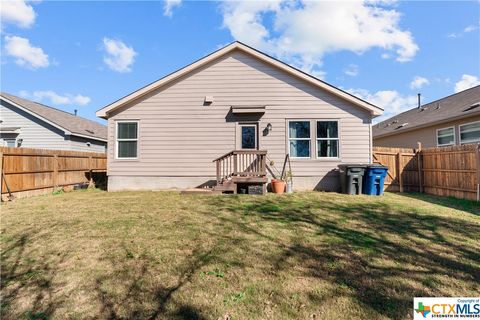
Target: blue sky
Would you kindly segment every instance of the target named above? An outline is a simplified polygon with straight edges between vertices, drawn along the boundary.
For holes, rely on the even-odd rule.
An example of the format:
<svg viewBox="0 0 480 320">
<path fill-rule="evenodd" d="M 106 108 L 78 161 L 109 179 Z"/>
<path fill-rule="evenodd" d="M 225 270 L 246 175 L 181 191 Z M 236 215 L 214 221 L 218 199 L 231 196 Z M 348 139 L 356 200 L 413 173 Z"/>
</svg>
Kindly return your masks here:
<svg viewBox="0 0 480 320">
<path fill-rule="evenodd" d="M 125 95 L 235 40 L 240 40 L 385 108 L 386 117 L 415 106 L 417 92 L 421 92 L 423 102 L 431 101 L 480 83 L 480 1 L 399 2 L 388 0 L 361 2 L 310 2 L 294 1 L 192 2 L 176 0 L 172 1 L 126 2 L 63 2 L 59 1 L 9 2 L 2 1 L 1 14 L 1 90 L 47 104 L 71 112 L 77 108 L 81 116 L 100 121 L 95 115 L 95 111 Z"/>
</svg>

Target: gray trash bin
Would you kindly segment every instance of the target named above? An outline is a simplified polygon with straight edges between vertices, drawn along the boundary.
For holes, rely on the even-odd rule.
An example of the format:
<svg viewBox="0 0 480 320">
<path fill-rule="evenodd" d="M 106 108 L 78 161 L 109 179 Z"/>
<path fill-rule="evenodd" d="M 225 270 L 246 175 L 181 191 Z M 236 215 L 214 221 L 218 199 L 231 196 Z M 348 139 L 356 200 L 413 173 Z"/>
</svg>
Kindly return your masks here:
<svg viewBox="0 0 480 320">
<path fill-rule="evenodd" d="M 351 194 L 362 194 L 363 178 L 367 165 L 359 164 L 342 164 L 338 165 L 340 173 L 340 180 L 342 191 L 342 193 Z"/>
</svg>

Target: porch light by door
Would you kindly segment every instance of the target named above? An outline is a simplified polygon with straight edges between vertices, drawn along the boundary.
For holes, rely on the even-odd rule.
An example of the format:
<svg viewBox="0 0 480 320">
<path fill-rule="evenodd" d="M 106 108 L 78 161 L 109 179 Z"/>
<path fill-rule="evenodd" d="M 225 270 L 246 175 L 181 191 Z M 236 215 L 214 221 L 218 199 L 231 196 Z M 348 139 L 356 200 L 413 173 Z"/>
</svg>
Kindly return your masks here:
<svg viewBox="0 0 480 320">
<path fill-rule="evenodd" d="M 272 131 L 272 127 L 273 128 L 271 123 L 268 123 L 266 127 L 266 128 L 268 132 Z"/>
</svg>

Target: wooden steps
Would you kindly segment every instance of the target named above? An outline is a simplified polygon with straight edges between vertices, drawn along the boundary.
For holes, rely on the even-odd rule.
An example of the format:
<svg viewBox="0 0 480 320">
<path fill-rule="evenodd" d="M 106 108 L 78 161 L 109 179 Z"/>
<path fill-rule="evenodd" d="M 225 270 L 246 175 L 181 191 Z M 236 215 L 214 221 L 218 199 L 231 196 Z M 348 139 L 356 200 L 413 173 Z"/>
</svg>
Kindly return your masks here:
<svg viewBox="0 0 480 320">
<path fill-rule="evenodd" d="M 216 185 L 213 189 L 213 190 L 218 191 L 222 193 L 237 193 L 237 188 L 236 183 L 232 180 L 224 180 L 224 181 Z"/>
</svg>

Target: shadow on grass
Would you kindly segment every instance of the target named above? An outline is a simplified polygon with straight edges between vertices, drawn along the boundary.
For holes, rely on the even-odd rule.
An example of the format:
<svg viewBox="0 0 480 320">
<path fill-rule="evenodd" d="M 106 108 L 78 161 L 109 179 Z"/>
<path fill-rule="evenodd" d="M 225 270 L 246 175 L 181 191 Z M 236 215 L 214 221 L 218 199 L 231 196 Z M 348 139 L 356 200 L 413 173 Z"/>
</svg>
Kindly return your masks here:
<svg viewBox="0 0 480 320">
<path fill-rule="evenodd" d="M 237 203 L 221 197 L 211 198 L 211 205 L 216 208 L 228 211 L 230 215 L 215 214 L 225 225 L 232 224 L 236 229 L 262 237 L 278 247 L 282 252 L 271 260 L 276 271 L 290 270 L 291 266 L 287 261 L 295 261 L 303 266 L 306 275 L 329 282 L 339 288 L 348 288 L 345 294 L 382 315 L 397 319 L 407 317 L 412 311 L 413 296 L 449 296 L 439 284 L 437 279 L 447 277 L 469 284 L 473 291 L 478 290 L 480 255 L 476 247 L 468 246 L 460 240 L 480 235 L 480 225 L 474 223 L 468 224 L 456 218 L 418 212 L 413 208 L 398 208 L 382 202 L 373 202 L 351 197 L 347 203 L 320 198 L 316 199 L 308 198 L 296 199 L 287 197 L 281 197 L 246 200 L 239 197 Z M 285 246 L 285 239 L 277 239 L 260 231 L 263 222 L 272 223 L 280 228 L 304 229 L 311 230 L 326 240 L 315 245 L 293 239 Z M 256 227 L 247 219 L 240 219 L 239 216 L 248 216 L 257 218 Z M 311 295 L 312 301 L 319 298 Z"/>
<path fill-rule="evenodd" d="M 36 235 L 33 230 L 27 231 L 13 238 L 9 246 L 2 251 L 0 259 L 1 261 L 1 279 L 0 283 L 1 293 L 0 318 L 4 319 L 8 319 L 11 312 L 12 302 L 28 291 L 29 298 L 25 301 L 31 305 L 30 310 L 23 315 L 25 319 L 49 319 L 56 309 L 63 304 L 64 299 L 54 297 L 54 285 L 55 277 L 65 257 L 62 253 L 51 257 L 47 257 L 41 261 L 36 261 L 29 259 L 28 246 L 31 241 Z M 55 284 L 62 286 L 62 283 Z M 10 286 L 11 282 L 15 284 Z"/>
<path fill-rule="evenodd" d="M 360 303 L 368 310 L 395 319 L 411 316 L 413 296 L 449 296 L 448 287 L 456 282 L 458 287 L 450 290 L 461 293 L 463 289 L 472 292 L 478 291 L 480 255 L 474 244 L 479 242 L 480 224 L 450 216 L 418 210 L 413 205 L 401 207 L 385 201 L 376 201 L 363 197 L 334 198 L 315 193 L 305 195 L 270 197 L 258 197 L 226 196 L 198 198 L 202 205 L 192 209 L 192 214 L 208 215 L 209 228 L 205 227 L 201 235 L 191 235 L 181 248 L 189 250 L 180 253 L 167 251 L 176 257 L 168 262 L 159 260 L 149 248 L 137 249 L 130 244 L 134 239 L 117 237 L 118 243 L 102 258 L 107 267 L 100 272 L 85 276 L 86 285 L 91 292 L 91 300 L 99 304 L 99 312 L 93 317 L 108 319 L 203 319 L 220 316 L 216 305 L 196 305 L 192 298 L 181 295 L 198 293 L 195 276 L 214 265 L 227 265 L 240 269 L 255 269 L 259 276 L 267 274 L 271 281 L 281 271 L 293 277 L 310 277 L 332 285 L 333 291 L 326 295 L 308 294 L 307 298 L 314 307 L 328 299 L 344 296 Z M 61 293 L 62 284 L 58 277 L 64 261 L 68 259 L 68 252 L 47 251 L 45 258 L 34 260 L 31 245 L 38 236 L 36 230 L 28 229 L 20 234 L 14 235 L 5 241 L 1 259 L 2 319 L 14 318 L 15 311 L 8 308 L 15 300 L 29 297 L 32 307 L 24 318 L 45 319 L 55 316 L 55 311 L 64 306 L 69 296 Z M 286 302 L 280 286 L 276 295 L 268 293 L 269 298 L 279 307 Z M 186 215 L 176 228 L 196 223 Z M 248 259 L 252 252 L 259 255 L 255 260 Z M 262 302 L 255 301 L 253 308 L 261 308 Z M 440 282 L 446 279 L 454 279 L 445 286 Z M 270 233 L 272 227 L 285 232 Z M 286 312 L 292 318 L 299 318 L 296 314 Z M 430 201 L 422 195 L 417 200 Z M 251 261 L 261 261 L 258 266 Z M 414 198 L 418 195 L 405 195 Z M 291 268 L 296 265 L 302 268 Z"/>
<path fill-rule="evenodd" d="M 411 198 L 435 204 L 442 206 L 464 211 L 480 216 L 480 202 L 474 201 L 472 200 L 460 199 L 452 197 L 442 197 L 425 194 L 417 193 L 403 193 L 398 195 Z"/>
</svg>

